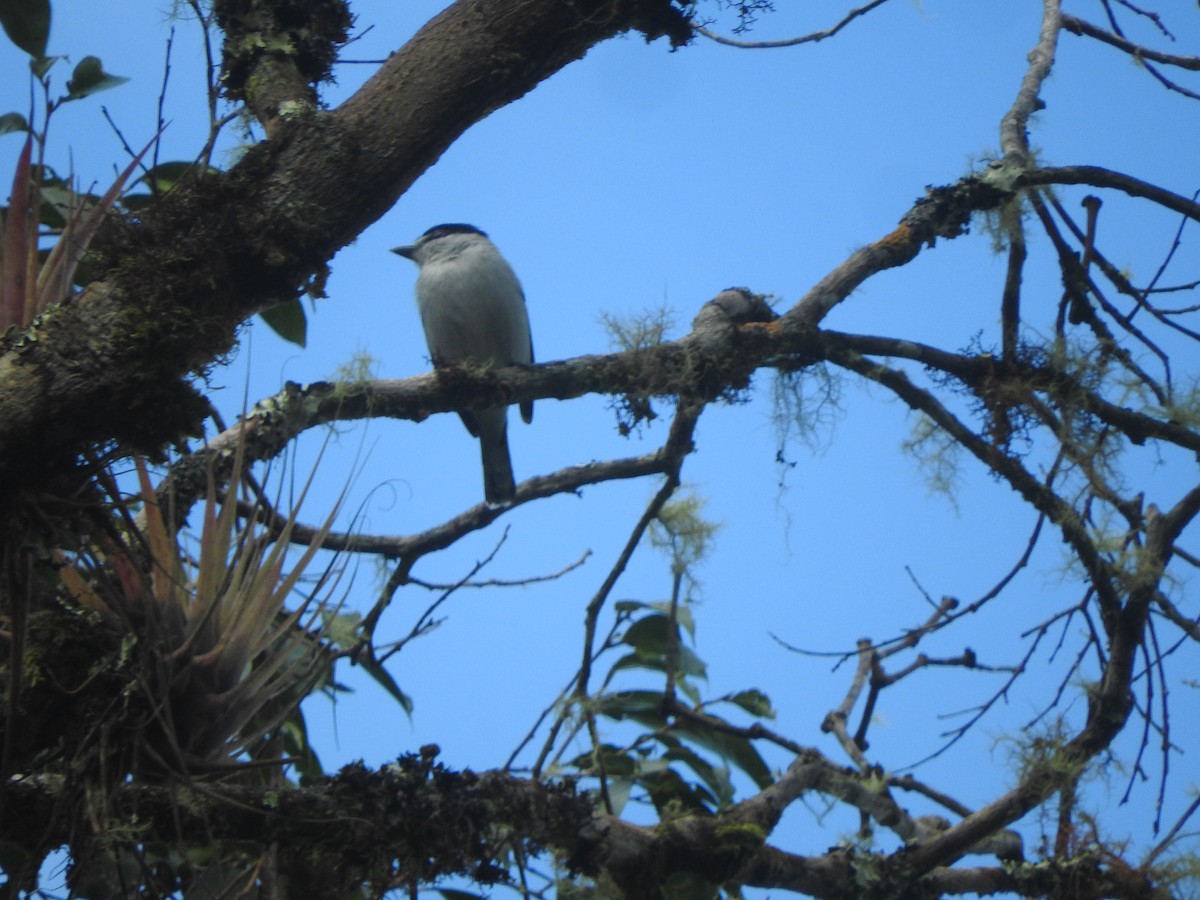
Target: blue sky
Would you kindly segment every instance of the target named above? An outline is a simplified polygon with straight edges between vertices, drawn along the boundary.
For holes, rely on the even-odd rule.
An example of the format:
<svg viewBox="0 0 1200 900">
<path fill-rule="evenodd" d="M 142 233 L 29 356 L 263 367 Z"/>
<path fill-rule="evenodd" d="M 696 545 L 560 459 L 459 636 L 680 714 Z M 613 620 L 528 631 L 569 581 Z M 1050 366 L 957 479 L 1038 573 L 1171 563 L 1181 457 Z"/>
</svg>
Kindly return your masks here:
<svg viewBox="0 0 1200 900">
<path fill-rule="evenodd" d="M 927 185 L 952 182 L 997 147 L 999 121 L 1014 96 L 1039 27 L 1039 0 L 894 0 L 823 43 L 782 50 L 736 50 L 703 40 L 676 53 L 634 37 L 612 40 L 466 133 L 384 218 L 334 258 L 327 298 L 311 314 L 307 350 L 286 345 L 260 325 L 251 326 L 233 363 L 213 376 L 226 415 L 292 381 L 326 379 L 356 354 L 370 354 L 381 377 L 401 378 L 428 368 L 412 294 L 416 267 L 386 251 L 440 222 L 469 221 L 488 231 L 523 279 L 539 361 L 608 350 L 599 317 L 669 307 L 681 336 L 701 304 L 727 285 L 746 285 L 789 306 L 854 249 L 887 233 Z M 859 636 L 888 637 L 925 619 L 926 607 L 908 571 L 933 595 L 975 599 L 1001 577 L 1020 555 L 1035 517 L 1012 492 L 966 460 L 953 501 L 931 491 L 917 463 L 899 450 L 913 422 L 883 391 L 843 382 L 840 414 L 812 448 L 793 440 L 779 468 L 768 373 L 761 373 L 749 404 L 709 410 L 684 476 L 721 529 L 701 577 L 697 651 L 709 663 L 711 695 L 753 686 L 767 690 L 778 712 L 777 730 L 843 759 L 817 726 L 849 686 L 849 669 L 785 652 L 771 636 L 813 650 L 848 650 Z M 392 673 L 417 704 L 411 721 L 353 672 L 344 673 L 356 694 L 306 707 L 326 767 L 359 758 L 378 765 L 430 741 L 440 744 L 447 764 L 482 769 L 500 764 L 577 667 L 583 611 L 657 484 L 608 484 L 520 509 L 413 571 L 427 581 L 453 582 L 509 532 L 486 578 L 522 579 L 560 570 L 590 550 L 589 562 L 563 579 L 532 587 L 463 591 L 445 606 L 446 623 L 394 659 Z M 1116 51 L 1064 34 L 1031 141 L 1045 163 L 1111 166 L 1188 195 L 1199 186 L 1195 104 L 1169 93 Z M 481 499 L 477 448 L 454 416 L 340 429 L 322 468 L 335 493 L 362 455 L 350 495 L 364 531 L 405 535 L 433 525 Z M 50 53 L 95 56 L 132 83 L 63 108 L 54 121 L 51 156 L 55 166 L 103 183 L 122 156 L 101 105 L 137 147 L 152 135 L 168 18 L 165 6 L 116 0 L 99 19 L 90 3 L 56 0 Z M 1004 265 L 978 226 L 972 235 L 926 251 L 913 264 L 870 280 L 828 319 L 829 328 L 910 337 L 949 348 L 994 342 Z M 510 438 L 517 479 L 596 459 L 646 452 L 665 437 L 662 421 L 630 439 L 619 437 L 605 397 L 541 402 L 531 427 L 511 416 Z M 989 665 L 1013 665 L 1025 646 L 1019 635 L 1082 592 L 1052 534 L 1000 603 L 929 643 L 930 654 L 949 657 L 972 645 Z M 927 672 L 885 695 L 873 730 L 872 759 L 897 770 L 937 750 L 949 714 L 987 700 L 1001 675 Z M 1065 661 L 1040 653 L 1028 679 L 973 734 L 919 774 L 972 807 L 1012 781 L 1000 736 L 1025 726 L 1056 685 Z M 202 140 L 199 39 L 182 21 L 175 38 L 162 159 L 189 159 Z M 1142 281 L 1161 259 L 1178 222 L 1107 194 L 1100 230 L 1115 260 Z M 444 3 L 353 2 L 363 36 L 345 55 L 377 60 L 396 48 Z M 1136 461 L 1136 482 L 1165 507 L 1195 478 L 1195 461 L 1142 453 Z M 843 3 L 782 4 L 749 37 L 781 38 L 832 25 Z M 614 597 L 664 599 L 671 583 L 664 558 L 643 547 Z M 791 850 L 819 852 L 856 825 L 856 816 L 820 823 L 796 809 L 781 840 Z M 1047 329 L 1061 288 L 1044 245 L 1033 249 L 1024 300 Z M 403 636 L 432 596 L 412 586 L 400 592 L 380 629 L 382 638 Z M 345 64 L 325 98 L 335 106 L 375 67 Z M 349 605 L 366 609 L 380 578 L 372 561 L 360 564 Z M 1175 682 L 1175 727 L 1195 738 L 1194 695 Z M 22 86 L 25 61 L 9 46 L 0 49 L 0 84 Z M 1175 762 L 1175 809 L 1198 779 L 1186 755 Z M 1178 53 L 1200 36 L 1194 11 L 1177 10 Z M 1186 243 L 1173 271 L 1179 281 L 1197 277 L 1195 250 Z M 19 140 L 0 142 L 0 170 L 8 171 Z M 1154 792 L 1145 785 L 1135 794 L 1131 824 Z M 323 433 L 301 441 L 300 459 L 315 453 Z M 0 111 L 26 106 L 21 86 Z M 1075 209 L 1085 190 L 1064 190 L 1064 203 Z M 1099 5 L 1075 3 L 1074 12 L 1093 17 Z"/>
</svg>

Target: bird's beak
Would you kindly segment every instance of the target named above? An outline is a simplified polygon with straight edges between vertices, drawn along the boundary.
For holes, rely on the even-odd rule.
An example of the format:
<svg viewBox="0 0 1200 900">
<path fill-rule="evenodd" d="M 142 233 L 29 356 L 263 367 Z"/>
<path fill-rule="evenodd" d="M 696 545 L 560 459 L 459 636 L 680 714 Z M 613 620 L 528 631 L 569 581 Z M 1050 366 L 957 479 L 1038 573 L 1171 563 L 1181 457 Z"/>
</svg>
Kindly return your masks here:
<svg viewBox="0 0 1200 900">
<path fill-rule="evenodd" d="M 412 260 L 414 259 L 415 245 L 406 245 L 392 248 L 391 252 L 392 252 Z"/>
</svg>

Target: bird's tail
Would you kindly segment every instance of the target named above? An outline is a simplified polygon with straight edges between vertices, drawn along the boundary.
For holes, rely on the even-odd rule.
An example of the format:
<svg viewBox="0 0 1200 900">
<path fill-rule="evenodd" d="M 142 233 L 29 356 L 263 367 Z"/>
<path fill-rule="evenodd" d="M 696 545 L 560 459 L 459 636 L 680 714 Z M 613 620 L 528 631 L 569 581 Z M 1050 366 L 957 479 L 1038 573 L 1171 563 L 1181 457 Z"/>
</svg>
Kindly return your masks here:
<svg viewBox="0 0 1200 900">
<path fill-rule="evenodd" d="M 502 407 L 478 412 L 477 419 L 482 461 L 485 501 L 490 505 L 495 506 L 511 502 L 515 494 L 515 484 L 507 438 L 507 409 Z"/>
</svg>

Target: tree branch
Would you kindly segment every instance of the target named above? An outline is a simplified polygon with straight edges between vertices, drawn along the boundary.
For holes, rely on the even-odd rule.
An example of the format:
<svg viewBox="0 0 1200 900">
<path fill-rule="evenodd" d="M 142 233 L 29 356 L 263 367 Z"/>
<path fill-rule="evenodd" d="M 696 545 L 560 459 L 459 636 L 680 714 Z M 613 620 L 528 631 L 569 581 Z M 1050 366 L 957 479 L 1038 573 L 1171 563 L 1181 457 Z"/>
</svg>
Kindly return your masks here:
<svg viewBox="0 0 1200 900">
<path fill-rule="evenodd" d="M 1200 57 L 1168 54 L 1131 42 L 1123 37 L 1104 30 L 1076 16 L 1063 13 L 1062 18 L 1063 28 L 1078 36 L 1088 36 L 1126 52 L 1136 60 L 1148 60 L 1178 67 L 1191 71 L 1200 71 Z"/>
<path fill-rule="evenodd" d="M 872 0 L 870 2 L 851 10 L 840 20 L 830 28 L 783 40 L 754 42 L 741 41 L 719 35 L 699 25 L 693 25 L 696 32 L 720 44 L 745 49 L 775 49 L 800 45 L 806 43 L 815 43 L 835 35 L 855 19 L 868 13 L 887 2 L 887 0 Z"/>
<path fill-rule="evenodd" d="M 1051 71 L 1059 32 L 1061 28 L 1059 0 L 1043 0 L 1043 17 L 1038 42 L 1029 55 L 1029 65 L 1012 106 L 1002 119 L 1000 126 L 1000 146 L 1006 157 L 1017 157 L 1023 164 L 1029 155 L 1027 124 L 1029 119 L 1042 103 L 1040 96 L 1041 88 Z"/>
<path fill-rule="evenodd" d="M 279 123 L 271 140 L 250 149 L 232 170 L 177 188 L 148 210 L 141 223 L 116 229 L 98 249 L 100 280 L 10 341 L 0 357 L 0 500 L 95 444 L 117 440 L 150 452 L 197 430 L 204 406 L 180 380 L 203 369 L 232 345 L 237 324 L 264 306 L 295 298 L 304 287 L 320 283 L 325 262 L 378 218 L 471 124 L 522 95 L 602 40 L 636 28 L 650 38 L 668 35 L 676 45 L 691 37 L 687 23 L 668 0 L 586 0 L 568 5 L 555 0 L 522 0 L 498 6 L 495 0 L 459 0 L 430 22 L 337 111 L 305 113 Z"/>
<path fill-rule="evenodd" d="M 1193 220 L 1200 221 L 1200 203 L 1128 175 L 1096 166 L 1080 165 L 1029 169 L 1019 175 L 1015 183 L 1015 187 L 1057 184 L 1082 184 L 1119 190 L 1131 196 L 1144 198 L 1184 215 Z"/>
</svg>

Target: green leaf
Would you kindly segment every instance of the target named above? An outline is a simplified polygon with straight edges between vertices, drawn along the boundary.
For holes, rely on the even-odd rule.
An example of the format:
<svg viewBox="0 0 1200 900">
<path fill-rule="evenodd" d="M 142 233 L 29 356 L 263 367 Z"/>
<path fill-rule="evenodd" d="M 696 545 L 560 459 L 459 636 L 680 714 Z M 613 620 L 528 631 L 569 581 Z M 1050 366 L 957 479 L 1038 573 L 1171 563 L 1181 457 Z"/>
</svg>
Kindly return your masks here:
<svg viewBox="0 0 1200 900">
<path fill-rule="evenodd" d="M 634 782 L 626 777 L 607 780 L 606 786 L 609 800 L 612 806 L 612 811 L 614 815 L 620 816 L 629 799 Z"/>
<path fill-rule="evenodd" d="M 676 741 L 681 739 L 711 750 L 749 775 L 760 788 L 768 787 L 774 780 L 769 769 L 749 739 L 720 730 L 717 726 L 723 721 L 710 715 L 716 721 L 712 724 L 686 719 L 676 719 L 671 725 L 670 734 L 659 735 L 658 739 L 668 748 L 683 746 Z M 596 703 L 596 712 L 616 720 L 627 718 L 654 730 L 664 729 L 668 724 L 662 713 L 662 694 L 649 691 L 626 691 L 601 696 Z"/>
<path fill-rule="evenodd" d="M 683 627 L 694 639 L 695 625 L 691 610 L 688 604 L 676 604 L 675 615 L 677 624 Z M 665 614 L 669 615 L 671 611 L 671 601 L 664 600 L 645 604 L 649 608 L 656 609 Z"/>
<path fill-rule="evenodd" d="M 668 637 L 671 633 L 671 621 L 668 615 L 653 614 L 645 616 L 632 623 L 621 638 L 623 642 L 635 648 L 638 654 L 647 657 L 665 658 Z M 685 646 L 677 625 L 682 624 L 692 635 L 694 626 L 689 612 L 680 607 L 674 630 L 680 661 L 681 670 L 693 674 L 703 675 L 705 668 L 704 662 Z"/>
<path fill-rule="evenodd" d="M 665 666 L 662 661 L 655 661 L 646 659 L 636 653 L 629 653 L 618 660 L 610 667 L 610 675 L 623 670 L 636 668 L 647 669 L 660 672 L 665 670 Z"/>
<path fill-rule="evenodd" d="M 698 707 L 702 704 L 702 699 L 699 691 L 688 678 L 678 678 L 676 686 L 680 694 L 690 701 L 693 706 Z"/>
<path fill-rule="evenodd" d="M 360 630 L 362 619 L 361 613 L 354 612 L 323 616 L 322 633 L 336 646 L 343 649 L 355 646 L 361 637 Z"/>
<path fill-rule="evenodd" d="M 695 624 L 691 610 L 688 605 L 680 604 L 676 608 L 675 615 L 677 624 L 685 629 L 691 638 L 695 638 Z"/>
<path fill-rule="evenodd" d="M 668 769 L 644 777 L 638 780 L 649 794 L 652 802 L 661 815 L 669 806 L 682 807 L 684 811 L 700 813 L 713 812 L 717 805 L 716 799 L 701 785 L 691 783 L 673 769 Z"/>
<path fill-rule="evenodd" d="M 31 58 L 29 65 L 31 71 L 35 78 L 39 80 L 43 79 L 52 67 L 63 57 L 59 56 L 49 56 L 40 58 Z"/>
<path fill-rule="evenodd" d="M 635 600 L 619 600 L 614 605 L 614 609 L 618 612 L 626 612 L 641 609 L 650 608 L 650 604 L 643 601 Z"/>
<path fill-rule="evenodd" d="M 125 209 L 131 212 L 140 212 L 152 205 L 156 198 L 151 193 L 145 193 L 140 192 L 127 194 L 120 199 L 121 206 Z"/>
<path fill-rule="evenodd" d="M 746 773 L 761 790 L 773 784 L 774 779 L 769 769 L 749 739 L 727 733 L 710 726 L 690 720 L 680 720 L 675 723 L 674 734 L 714 751 Z"/>
<path fill-rule="evenodd" d="M 621 614 L 631 613 L 637 610 L 650 608 L 650 604 L 642 601 L 632 600 L 621 600 L 614 603 L 614 609 L 616 613 Z"/>
<path fill-rule="evenodd" d="M 75 100 L 118 86 L 129 81 L 127 77 L 112 75 L 104 71 L 101 60 L 94 56 L 86 56 L 77 64 L 70 79 L 67 83 L 68 99 Z"/>
<path fill-rule="evenodd" d="M 0 23 L 9 39 L 17 46 L 32 57 L 39 60 L 44 58 L 49 34 L 51 19 L 51 9 L 49 0 L 0 0 Z"/>
<path fill-rule="evenodd" d="M 603 744 L 596 752 L 591 751 L 583 753 L 569 761 L 568 765 L 588 774 L 599 774 L 599 762 L 603 763 L 604 770 L 608 776 L 632 776 L 637 770 L 638 763 L 625 750 L 619 749 L 610 744 Z"/>
<path fill-rule="evenodd" d="M 613 664 L 610 670 L 610 674 L 626 669 L 639 668 L 659 672 L 666 672 L 665 656 L 649 657 L 636 652 L 623 657 Z M 706 678 L 706 664 L 700 659 L 686 646 L 678 648 L 677 673 L 689 677 Z"/>
<path fill-rule="evenodd" d="M 19 132 L 27 132 L 29 129 L 28 123 L 24 116 L 18 113 L 12 112 L 0 116 L 0 134 Z"/>
<path fill-rule="evenodd" d="M 197 167 L 196 162 L 186 161 L 170 161 L 156 165 L 150 169 L 139 179 L 139 183 L 151 185 L 161 191 L 165 191 L 179 182 L 190 172 Z"/>
<path fill-rule="evenodd" d="M 640 723 L 656 728 L 666 724 L 662 715 L 662 694 L 654 691 L 624 691 L 602 695 L 596 702 L 596 712 L 617 720 L 628 717 Z"/>
<path fill-rule="evenodd" d="M 693 652 L 687 646 L 679 647 L 677 665 L 680 673 L 688 677 L 707 678 L 707 668 L 705 663 Z"/>
<path fill-rule="evenodd" d="M 762 691 L 755 689 L 750 689 L 738 693 L 729 698 L 729 702 L 733 703 L 752 715 L 760 718 L 775 719 L 775 714 L 768 696 Z"/>
<path fill-rule="evenodd" d="M 666 758 L 685 764 L 694 771 L 714 795 L 720 806 L 726 806 L 733 800 L 734 792 L 727 767 L 715 766 L 686 746 L 679 745 L 667 751 Z"/>
<path fill-rule="evenodd" d="M 97 198 L 87 195 L 79 195 L 72 191 L 70 186 L 55 181 L 43 180 L 40 190 L 41 200 L 39 211 L 39 222 L 51 230 L 61 230 L 66 226 L 74 210 L 82 206 L 94 205 Z"/>
<path fill-rule="evenodd" d="M 364 654 L 359 663 L 367 673 L 395 699 L 410 717 L 414 707 L 412 699 L 400 689 L 392 677 L 380 663 L 368 654 Z"/>
<path fill-rule="evenodd" d="M 305 312 L 300 299 L 289 300 L 260 311 L 259 315 L 266 324 L 277 334 L 282 338 L 302 348 L 306 346 L 306 331 L 307 325 Z"/>
<path fill-rule="evenodd" d="M 302 711 L 297 709 L 281 728 L 284 751 L 294 767 L 299 777 L 299 781 L 302 786 L 318 778 L 324 774 L 319 758 L 309 742 L 305 721 Z"/>
<path fill-rule="evenodd" d="M 626 631 L 622 638 L 623 642 L 633 647 L 641 655 L 651 657 L 661 657 L 665 653 L 668 637 L 671 632 L 669 619 L 662 615 L 650 615 L 635 621 Z"/>
</svg>

